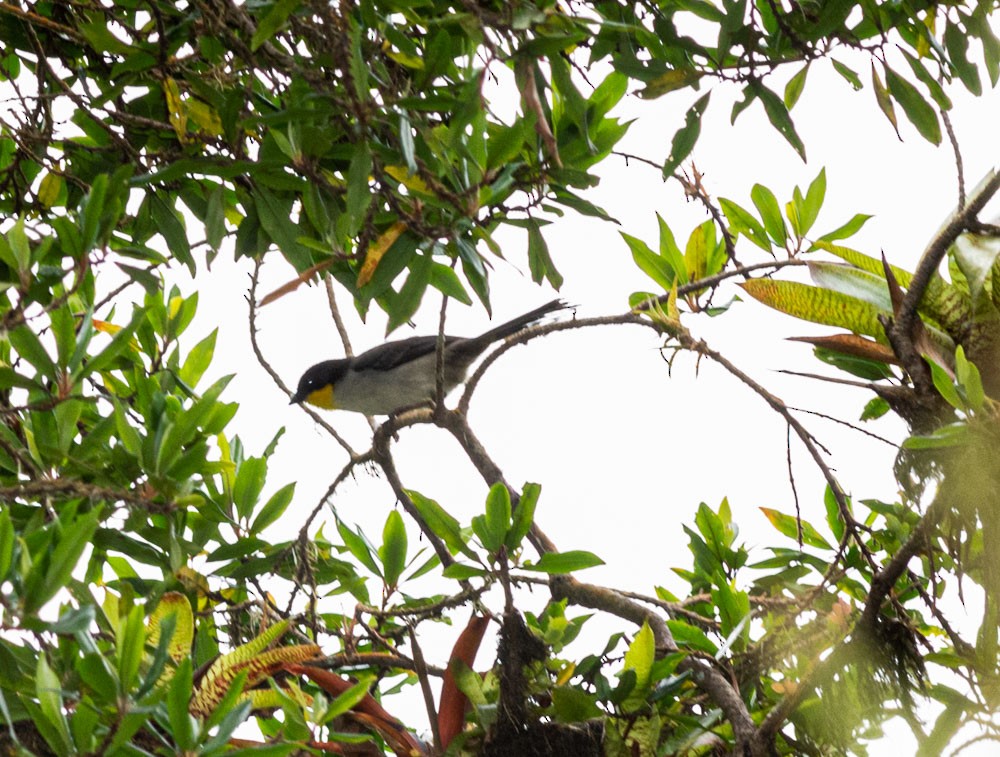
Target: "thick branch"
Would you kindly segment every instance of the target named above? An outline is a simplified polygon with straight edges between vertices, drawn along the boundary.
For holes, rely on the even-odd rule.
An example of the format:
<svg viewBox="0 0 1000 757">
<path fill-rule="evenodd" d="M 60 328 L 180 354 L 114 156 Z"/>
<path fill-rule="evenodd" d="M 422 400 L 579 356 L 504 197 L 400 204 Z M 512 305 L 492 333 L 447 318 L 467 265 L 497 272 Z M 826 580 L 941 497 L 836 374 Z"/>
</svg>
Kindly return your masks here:
<svg viewBox="0 0 1000 757">
<path fill-rule="evenodd" d="M 947 252 L 958 236 L 975 225 L 979 213 L 1000 188 L 1000 173 L 994 172 L 964 207 L 958 209 L 944 227 L 932 241 L 923 254 L 900 306 L 887 330 L 887 336 L 898 358 L 913 380 L 919 393 L 932 392 L 929 375 L 914 340 L 918 306 Z"/>
</svg>

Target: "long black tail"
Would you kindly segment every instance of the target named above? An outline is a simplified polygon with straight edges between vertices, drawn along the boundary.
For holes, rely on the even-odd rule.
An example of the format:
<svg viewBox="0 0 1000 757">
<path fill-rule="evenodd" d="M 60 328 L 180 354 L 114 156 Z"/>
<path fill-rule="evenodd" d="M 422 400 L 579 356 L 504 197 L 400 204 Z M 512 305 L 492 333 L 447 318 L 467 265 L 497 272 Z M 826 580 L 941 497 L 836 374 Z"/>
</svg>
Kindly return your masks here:
<svg viewBox="0 0 1000 757">
<path fill-rule="evenodd" d="M 513 335 L 530 325 L 540 320 L 547 315 L 554 312 L 572 307 L 562 300 L 556 299 L 531 311 L 500 325 L 469 341 L 478 343 L 484 349 L 490 344 Z"/>
</svg>

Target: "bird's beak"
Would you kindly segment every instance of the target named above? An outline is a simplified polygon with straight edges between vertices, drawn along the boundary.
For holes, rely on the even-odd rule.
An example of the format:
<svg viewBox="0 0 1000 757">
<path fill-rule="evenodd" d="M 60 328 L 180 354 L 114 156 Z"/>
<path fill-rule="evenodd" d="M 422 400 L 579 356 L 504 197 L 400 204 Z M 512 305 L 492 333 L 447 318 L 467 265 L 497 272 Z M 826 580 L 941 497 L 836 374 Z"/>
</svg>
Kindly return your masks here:
<svg viewBox="0 0 1000 757">
<path fill-rule="evenodd" d="M 290 397 L 289 405 L 299 404 L 303 401 L 304 397 L 300 396 L 298 392 L 296 392 Z"/>
</svg>

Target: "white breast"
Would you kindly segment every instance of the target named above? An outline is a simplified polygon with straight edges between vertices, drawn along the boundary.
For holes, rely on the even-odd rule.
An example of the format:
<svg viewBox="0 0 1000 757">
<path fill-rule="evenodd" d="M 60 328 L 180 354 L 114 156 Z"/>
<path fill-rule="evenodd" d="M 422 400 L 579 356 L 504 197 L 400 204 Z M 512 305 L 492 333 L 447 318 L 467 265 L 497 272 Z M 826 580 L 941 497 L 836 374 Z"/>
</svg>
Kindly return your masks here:
<svg viewBox="0 0 1000 757">
<path fill-rule="evenodd" d="M 359 371 L 350 370 L 337 386 L 333 402 L 337 408 L 363 413 L 367 415 L 385 415 L 409 406 L 423 404 L 434 397 L 436 390 L 436 353 L 431 353 L 387 372 L 373 370 Z M 450 384 L 446 382 L 445 393 L 457 386 L 457 381 Z"/>
</svg>

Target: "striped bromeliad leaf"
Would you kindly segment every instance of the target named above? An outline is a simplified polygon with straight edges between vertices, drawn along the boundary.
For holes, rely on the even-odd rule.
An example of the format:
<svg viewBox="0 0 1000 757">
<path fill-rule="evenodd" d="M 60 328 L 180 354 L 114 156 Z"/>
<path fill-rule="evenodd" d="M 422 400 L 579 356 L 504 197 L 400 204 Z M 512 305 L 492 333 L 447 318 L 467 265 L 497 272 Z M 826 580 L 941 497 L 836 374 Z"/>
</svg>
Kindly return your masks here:
<svg viewBox="0 0 1000 757">
<path fill-rule="evenodd" d="M 826 288 L 796 282 L 767 279 L 754 279 L 739 285 L 750 295 L 764 304 L 794 317 L 829 326 L 844 328 L 854 333 L 869 336 L 882 344 L 889 344 L 879 316 L 891 317 L 891 312 L 856 297 Z M 956 344 L 947 334 L 929 324 L 922 324 L 928 339 L 928 350 L 932 346 L 944 354 L 953 354 Z"/>
<path fill-rule="evenodd" d="M 750 296 L 766 305 L 792 316 L 820 324 L 844 328 L 852 332 L 869 336 L 883 343 L 887 342 L 884 330 L 878 318 L 880 314 L 890 318 L 891 312 L 852 296 L 828 289 L 791 281 L 767 279 L 753 279 L 740 285 Z"/>
<path fill-rule="evenodd" d="M 267 647 L 278 640 L 288 629 L 289 622 L 284 620 L 270 627 L 254 639 L 215 660 L 198 682 L 188 710 L 194 715 L 204 717 L 210 714 L 225 695 L 236 676 L 243 671 L 248 671 L 246 686 L 251 687 L 267 678 L 287 664 L 304 662 L 321 656 L 321 650 L 317 645 L 311 644 L 279 647 L 266 651 Z"/>
<path fill-rule="evenodd" d="M 949 283 L 939 275 L 935 274 L 930 281 L 917 311 L 922 315 L 940 324 L 949 335 L 954 339 L 972 318 L 973 313 L 971 299 L 959 288 Z M 875 275 L 884 281 L 884 267 L 881 259 L 870 256 L 853 249 L 823 241 L 818 241 L 813 244 L 813 249 L 823 250 L 838 257 L 859 269 Z M 900 286 L 907 289 L 912 279 L 912 273 L 895 266 L 889 266 Z"/>
<path fill-rule="evenodd" d="M 149 617 L 147 632 L 147 644 L 155 647 L 159 645 L 162 622 L 172 614 L 175 618 L 175 624 L 173 633 L 167 649 L 169 656 L 175 663 L 179 663 L 183 658 L 189 656 L 194 637 L 194 620 L 190 603 L 186 596 L 178 592 L 169 592 L 164 594 L 156 608 Z"/>
</svg>

